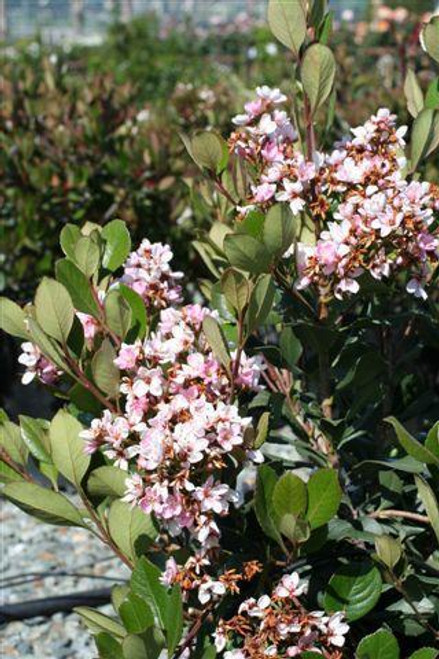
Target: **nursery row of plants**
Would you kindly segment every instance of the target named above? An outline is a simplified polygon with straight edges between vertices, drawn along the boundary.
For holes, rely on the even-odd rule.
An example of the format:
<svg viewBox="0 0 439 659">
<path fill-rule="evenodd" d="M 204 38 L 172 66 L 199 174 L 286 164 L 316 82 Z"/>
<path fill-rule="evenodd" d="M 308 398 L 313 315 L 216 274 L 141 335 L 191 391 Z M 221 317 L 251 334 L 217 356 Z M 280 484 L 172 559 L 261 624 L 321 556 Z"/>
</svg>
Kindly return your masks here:
<svg viewBox="0 0 439 659">
<path fill-rule="evenodd" d="M 1 298 L 0 328 L 22 342 L 22 383 L 39 382 L 59 400 L 53 419 L 1 416 L 0 475 L 5 498 L 45 523 L 87 528 L 130 569 L 130 581 L 112 589 L 113 616 L 85 606 L 78 609 L 102 659 L 256 659 L 292 657 L 338 659 L 435 659 L 439 656 L 439 331 L 439 200 L 435 160 L 439 139 L 439 17 L 431 17 L 421 26 L 394 23 L 391 38 L 372 35 L 375 57 L 393 57 L 393 78 L 367 70 L 368 51 L 355 51 L 355 29 L 346 27 L 334 34 L 333 15 L 324 0 L 268 0 L 266 38 L 274 66 L 250 60 L 247 79 L 204 56 L 207 40 L 194 47 L 201 81 L 169 85 L 167 98 L 142 99 L 138 41 L 123 78 L 120 69 L 96 74 L 78 52 L 52 59 L 43 53 L 32 70 L 25 55 L 10 66 L 5 122 L 8 222 L 23 241 L 39 237 L 21 253 L 30 260 L 18 274 L 11 260 L 9 295 Z M 106 57 L 111 68 L 112 40 L 92 57 Z M 125 28 L 138 39 L 142 23 Z M 130 44 L 112 35 L 121 48 Z"/>
</svg>

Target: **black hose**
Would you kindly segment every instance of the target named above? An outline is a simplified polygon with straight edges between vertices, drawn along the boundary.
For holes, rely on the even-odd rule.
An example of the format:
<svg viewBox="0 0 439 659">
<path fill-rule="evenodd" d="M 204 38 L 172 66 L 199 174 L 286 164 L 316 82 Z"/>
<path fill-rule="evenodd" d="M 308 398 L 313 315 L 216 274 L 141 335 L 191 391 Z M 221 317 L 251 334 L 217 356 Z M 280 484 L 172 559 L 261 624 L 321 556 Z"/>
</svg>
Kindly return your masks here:
<svg viewBox="0 0 439 659">
<path fill-rule="evenodd" d="M 41 616 L 47 617 L 59 612 L 66 613 L 71 612 L 75 607 L 82 606 L 88 606 L 95 607 L 104 605 L 111 601 L 111 588 L 100 589 L 68 594 L 63 596 L 50 597 L 0 606 L 0 624 L 16 620 L 21 620 Z"/>
</svg>

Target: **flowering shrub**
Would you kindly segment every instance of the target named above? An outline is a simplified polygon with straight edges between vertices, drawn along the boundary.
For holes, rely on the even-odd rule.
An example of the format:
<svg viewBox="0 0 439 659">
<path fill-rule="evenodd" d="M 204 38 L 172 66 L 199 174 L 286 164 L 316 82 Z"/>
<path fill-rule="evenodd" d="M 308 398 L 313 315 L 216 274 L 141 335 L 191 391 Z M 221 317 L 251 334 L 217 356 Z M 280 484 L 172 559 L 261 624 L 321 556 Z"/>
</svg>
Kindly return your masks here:
<svg viewBox="0 0 439 659">
<path fill-rule="evenodd" d="M 337 65 L 327 44 L 331 20 L 324 4 L 270 0 L 267 17 L 274 36 L 290 50 L 296 64 L 292 96 L 263 85 L 238 117 L 228 143 L 212 130 L 182 137 L 188 152 L 207 178 L 201 194 L 219 212 L 208 233 L 193 243 L 211 276 L 198 282 L 206 302 L 192 299 L 184 274 L 174 270 L 170 247 L 144 239 L 134 252 L 125 223 L 65 225 L 59 238 L 64 256 L 56 265 L 56 277 L 41 280 L 33 303 L 20 307 L 4 297 L 1 301 L 1 328 L 25 341 L 20 362 L 25 368 L 23 382 L 38 378 L 66 403 L 50 422 L 21 416 L 17 425 L 3 414 L 0 462 L 4 496 L 29 513 L 49 523 L 87 527 L 131 569 L 130 583 L 113 588 L 115 618 L 82 606 L 77 610 L 94 635 L 100 658 L 260 659 L 264 657 L 397 658 L 437 658 L 439 585 L 437 566 L 439 511 L 435 492 L 439 484 L 438 389 L 434 364 L 438 357 L 438 199 L 435 185 L 416 176 L 417 165 L 438 145 L 437 114 L 418 93 L 409 95 L 414 118 L 409 151 L 405 152 L 405 133 L 388 110 L 380 110 L 330 152 L 322 150 L 319 122 L 330 110 Z M 426 49 L 437 58 L 439 40 L 438 23 L 434 17 L 422 34 Z M 58 492 L 60 474 L 75 487 L 76 498 Z M 44 479 L 33 479 L 37 467 Z"/>
</svg>

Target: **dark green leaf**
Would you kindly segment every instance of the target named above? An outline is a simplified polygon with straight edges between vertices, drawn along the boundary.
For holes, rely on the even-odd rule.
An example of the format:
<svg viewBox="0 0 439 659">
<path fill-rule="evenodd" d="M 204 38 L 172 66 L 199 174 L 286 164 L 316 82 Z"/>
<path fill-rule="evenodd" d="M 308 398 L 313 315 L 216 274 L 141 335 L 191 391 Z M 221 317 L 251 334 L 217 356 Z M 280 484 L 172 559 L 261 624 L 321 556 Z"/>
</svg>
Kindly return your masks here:
<svg viewBox="0 0 439 659">
<path fill-rule="evenodd" d="M 338 479 L 337 471 L 329 469 L 320 469 L 312 474 L 307 484 L 308 502 L 306 517 L 312 529 L 316 528 L 325 524 L 331 520 L 336 514 L 342 498 L 342 491 Z"/>
<path fill-rule="evenodd" d="M 378 601 L 381 594 L 382 582 L 379 570 L 367 561 L 362 563 L 352 563 L 340 567 L 330 580 L 325 592 L 324 603 L 325 609 L 329 614 L 338 611 L 345 611 L 348 620 L 353 621 L 362 617 L 372 610 Z"/>
<path fill-rule="evenodd" d="M 399 647 L 396 639 L 390 631 L 383 629 L 381 629 L 363 638 L 357 647 L 356 656 L 357 659 L 399 659 L 400 655 Z"/>
<path fill-rule="evenodd" d="M 79 512 L 70 502 L 67 498 L 60 494 L 35 484 L 27 482 L 21 482 L 19 483 L 11 483 L 5 486 L 2 491 L 4 496 L 11 501 L 25 512 L 49 524 L 65 526 L 84 526 L 83 520 Z"/>
<path fill-rule="evenodd" d="M 125 223 L 121 220 L 114 220 L 102 228 L 101 236 L 105 241 L 105 247 L 102 262 L 105 268 L 113 272 L 123 264 L 128 256 L 131 248 L 131 240 L 129 232 Z"/>
</svg>

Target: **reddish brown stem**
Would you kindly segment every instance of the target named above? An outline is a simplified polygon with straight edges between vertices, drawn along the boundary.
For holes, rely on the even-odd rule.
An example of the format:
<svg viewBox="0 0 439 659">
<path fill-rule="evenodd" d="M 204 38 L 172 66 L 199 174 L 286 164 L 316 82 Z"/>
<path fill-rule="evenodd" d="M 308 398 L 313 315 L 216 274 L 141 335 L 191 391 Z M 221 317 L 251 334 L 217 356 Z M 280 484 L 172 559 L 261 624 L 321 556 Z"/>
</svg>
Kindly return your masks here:
<svg viewBox="0 0 439 659">
<path fill-rule="evenodd" d="M 0 447 L 0 460 L 8 466 L 16 473 L 29 482 L 34 482 L 34 480 L 22 465 L 21 465 L 11 458 L 11 457 L 4 447 Z"/>
</svg>

